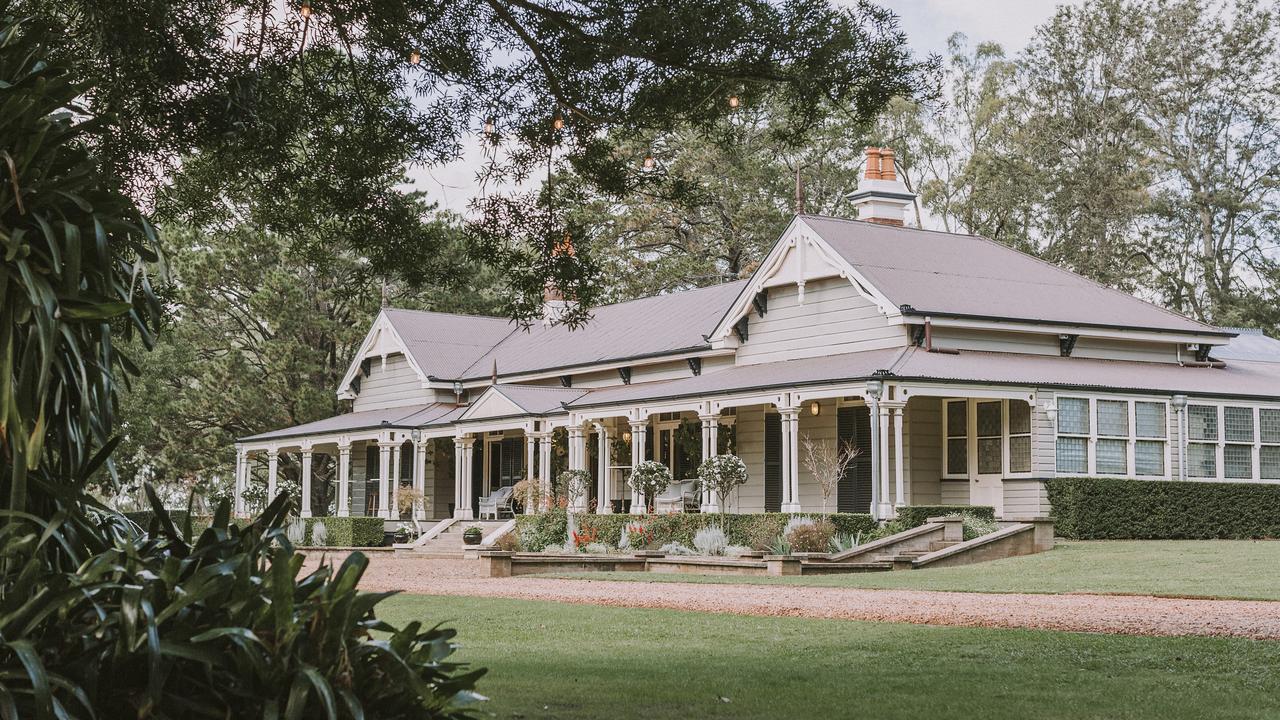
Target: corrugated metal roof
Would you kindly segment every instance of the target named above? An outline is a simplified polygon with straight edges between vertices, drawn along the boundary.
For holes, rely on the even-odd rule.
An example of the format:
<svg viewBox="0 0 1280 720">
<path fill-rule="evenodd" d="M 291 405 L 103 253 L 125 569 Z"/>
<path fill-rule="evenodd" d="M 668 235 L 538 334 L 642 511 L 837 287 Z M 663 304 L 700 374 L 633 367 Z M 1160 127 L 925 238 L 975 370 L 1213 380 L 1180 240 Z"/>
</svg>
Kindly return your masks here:
<svg viewBox="0 0 1280 720">
<path fill-rule="evenodd" d="M 396 332 L 407 346 L 407 351 L 428 376 L 452 380 L 514 331 L 515 327 L 509 320 L 500 318 L 387 308 L 385 312 Z"/>
<path fill-rule="evenodd" d="M 1011 384 L 1033 386 L 1067 387 L 1160 393 L 1180 393 L 1197 395 L 1246 396 L 1272 399 L 1280 398 L 1280 363 L 1245 361 L 1231 362 L 1224 368 L 1182 366 L 1172 363 L 1140 362 L 1026 354 L 962 351 L 958 354 L 932 353 L 912 347 L 891 369 L 896 379 Z"/>
<path fill-rule="evenodd" d="M 311 422 L 240 438 L 239 441 L 254 441 L 310 435 L 321 435 L 353 430 L 381 427 L 385 424 L 394 427 L 416 427 L 455 414 L 456 406 L 449 404 L 433 403 L 425 405 L 415 405 L 347 413 Z"/>
<path fill-rule="evenodd" d="M 1197 333 L 1220 333 L 1220 329 L 1202 324 L 985 238 L 976 236 L 891 226 L 868 222 L 807 215 L 800 218 L 896 306 L 908 305 L 922 313 Z"/>
<path fill-rule="evenodd" d="M 1233 338 L 1224 346 L 1214 346 L 1212 356 L 1217 359 L 1227 361 L 1237 361 L 1241 360 L 1280 363 L 1280 341 L 1264 334 L 1261 330 L 1249 328 L 1222 328 L 1225 330 L 1238 333 L 1237 337 Z"/>
<path fill-rule="evenodd" d="M 493 388 L 528 413 L 540 415 L 563 410 L 563 404 L 581 397 L 588 392 L 587 390 L 549 386 L 540 386 L 517 384 L 498 384 Z"/>
</svg>

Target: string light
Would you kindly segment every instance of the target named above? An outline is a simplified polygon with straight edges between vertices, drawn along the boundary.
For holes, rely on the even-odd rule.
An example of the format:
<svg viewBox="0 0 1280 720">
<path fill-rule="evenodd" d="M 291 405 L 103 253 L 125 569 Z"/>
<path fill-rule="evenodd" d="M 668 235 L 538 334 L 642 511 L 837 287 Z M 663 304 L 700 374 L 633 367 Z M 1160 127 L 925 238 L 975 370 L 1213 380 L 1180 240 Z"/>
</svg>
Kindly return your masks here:
<svg viewBox="0 0 1280 720">
<path fill-rule="evenodd" d="M 728 99 L 728 103 L 730 108 L 735 109 L 739 108 L 740 103 L 740 98 L 736 95 L 731 95 Z"/>
<path fill-rule="evenodd" d="M 420 52 L 416 49 L 411 51 L 409 58 L 409 62 L 413 65 L 418 65 L 421 60 L 421 56 Z"/>
<path fill-rule="evenodd" d="M 558 131 L 563 129 L 565 122 L 563 116 L 559 110 L 557 110 L 553 118 L 553 128 Z"/>
<path fill-rule="evenodd" d="M 309 0 L 303 0 L 299 9 L 299 14 L 305 19 L 309 19 L 310 15 L 311 17 L 312 9 Z"/>
</svg>

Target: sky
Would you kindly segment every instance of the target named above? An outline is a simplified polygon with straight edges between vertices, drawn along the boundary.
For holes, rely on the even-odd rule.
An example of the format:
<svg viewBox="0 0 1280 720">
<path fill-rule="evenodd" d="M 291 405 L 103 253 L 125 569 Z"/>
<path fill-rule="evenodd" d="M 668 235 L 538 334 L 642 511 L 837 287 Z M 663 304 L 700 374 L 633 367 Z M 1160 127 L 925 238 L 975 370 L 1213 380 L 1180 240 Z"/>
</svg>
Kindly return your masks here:
<svg viewBox="0 0 1280 720">
<path fill-rule="evenodd" d="M 1051 17 L 1060 0 L 880 0 L 880 4 L 897 13 L 912 49 L 921 56 L 931 53 L 945 54 L 947 38 L 957 30 L 968 36 L 972 44 L 989 41 L 1000 43 L 1010 55 L 1023 48 L 1037 26 Z M 415 167 L 408 172 L 415 188 L 423 191 L 443 208 L 465 214 L 468 201 L 478 192 L 474 177 L 482 159 L 479 146 L 475 141 L 466 143 L 463 158 L 445 166 L 431 168 Z M 838 4 L 853 5 L 855 0 L 832 0 Z M 1071 4 L 1078 4 L 1078 0 L 1064 0 Z"/>
</svg>

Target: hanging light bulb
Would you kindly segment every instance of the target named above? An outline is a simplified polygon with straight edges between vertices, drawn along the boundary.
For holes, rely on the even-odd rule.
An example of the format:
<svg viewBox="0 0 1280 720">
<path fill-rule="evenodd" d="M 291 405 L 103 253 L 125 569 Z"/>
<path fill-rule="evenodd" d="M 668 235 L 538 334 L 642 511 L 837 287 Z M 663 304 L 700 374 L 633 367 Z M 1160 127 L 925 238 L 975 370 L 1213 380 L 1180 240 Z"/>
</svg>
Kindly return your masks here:
<svg viewBox="0 0 1280 720">
<path fill-rule="evenodd" d="M 558 109 L 553 118 L 553 127 L 556 131 L 563 129 L 565 124 L 564 117 Z"/>
<path fill-rule="evenodd" d="M 737 109 L 740 104 L 740 98 L 736 95 L 731 95 L 728 99 L 728 103 L 731 109 Z"/>
<path fill-rule="evenodd" d="M 483 131 L 486 136 L 492 136 L 496 130 L 496 122 L 494 118 L 491 117 L 486 119 L 483 127 Z"/>
<path fill-rule="evenodd" d="M 656 164 L 654 157 L 650 154 L 646 154 L 643 160 L 643 169 L 646 171 L 650 171 L 654 169 Z"/>
<path fill-rule="evenodd" d="M 421 56 L 420 52 L 416 49 L 411 51 L 409 58 L 409 62 L 413 65 L 418 65 L 421 60 Z"/>
<path fill-rule="evenodd" d="M 311 17 L 312 9 L 309 0 L 303 0 L 299 9 L 299 14 L 305 19 L 309 19 L 310 15 Z"/>
</svg>

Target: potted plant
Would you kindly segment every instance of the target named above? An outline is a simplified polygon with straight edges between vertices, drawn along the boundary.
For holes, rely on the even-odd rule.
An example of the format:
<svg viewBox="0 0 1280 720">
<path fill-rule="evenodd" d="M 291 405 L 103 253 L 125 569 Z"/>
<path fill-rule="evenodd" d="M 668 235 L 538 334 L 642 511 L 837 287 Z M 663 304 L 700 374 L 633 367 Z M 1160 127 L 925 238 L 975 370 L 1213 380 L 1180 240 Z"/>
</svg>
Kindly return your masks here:
<svg viewBox="0 0 1280 720">
<path fill-rule="evenodd" d="M 412 536 L 412 529 L 406 524 L 402 522 L 397 527 L 393 537 L 395 543 L 408 543 Z"/>
<path fill-rule="evenodd" d="M 465 529 L 463 533 L 463 541 L 465 545 L 473 546 L 481 543 L 483 536 L 483 532 L 480 526 L 474 525 Z"/>
</svg>

